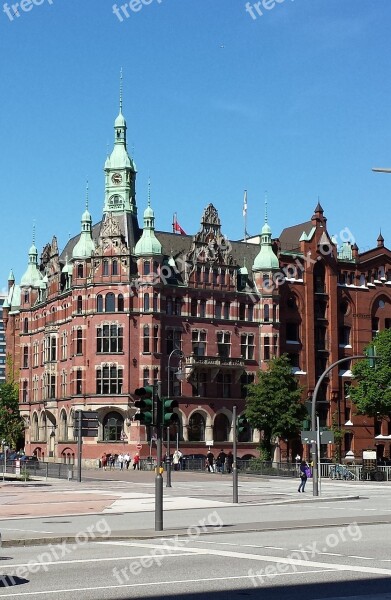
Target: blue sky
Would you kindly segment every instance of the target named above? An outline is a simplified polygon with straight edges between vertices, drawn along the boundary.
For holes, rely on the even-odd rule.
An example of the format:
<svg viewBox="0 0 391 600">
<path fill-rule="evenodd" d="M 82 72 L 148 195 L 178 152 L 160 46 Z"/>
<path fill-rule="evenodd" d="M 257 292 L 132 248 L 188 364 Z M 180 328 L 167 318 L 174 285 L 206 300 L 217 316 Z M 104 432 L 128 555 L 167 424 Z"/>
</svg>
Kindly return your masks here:
<svg viewBox="0 0 391 600">
<path fill-rule="evenodd" d="M 391 86 L 389 74 L 391 4 L 389 0 L 284 0 L 253 20 L 241 0 L 153 0 L 121 22 L 113 13 L 113 0 L 43 0 L 42 4 L 9 20 L 0 1 L 0 148 L 2 183 L 0 290 L 5 284 L 10 267 L 19 281 L 25 269 L 35 219 L 38 251 L 56 234 L 61 249 L 69 236 L 79 232 L 87 176 L 90 184 L 90 209 L 94 222 L 101 220 L 104 186 L 103 167 L 108 143 L 112 148 L 114 120 L 118 112 L 119 70 L 124 69 L 124 111 L 128 125 L 128 139 L 138 167 L 137 201 L 141 215 L 147 201 L 147 178 L 151 176 L 152 200 L 158 229 L 170 230 L 174 210 L 187 234 L 197 232 L 203 208 L 211 201 L 219 211 L 224 233 L 233 240 L 243 236 L 243 189 L 248 189 L 248 231 L 257 234 L 263 223 L 265 189 L 269 198 L 269 222 L 276 237 L 284 227 L 309 220 L 319 197 L 328 218 L 330 234 L 349 226 L 361 250 L 375 246 L 380 227 L 387 245 L 391 247 L 390 211 L 391 175 L 371 173 L 371 166 L 391 166 Z"/>
</svg>

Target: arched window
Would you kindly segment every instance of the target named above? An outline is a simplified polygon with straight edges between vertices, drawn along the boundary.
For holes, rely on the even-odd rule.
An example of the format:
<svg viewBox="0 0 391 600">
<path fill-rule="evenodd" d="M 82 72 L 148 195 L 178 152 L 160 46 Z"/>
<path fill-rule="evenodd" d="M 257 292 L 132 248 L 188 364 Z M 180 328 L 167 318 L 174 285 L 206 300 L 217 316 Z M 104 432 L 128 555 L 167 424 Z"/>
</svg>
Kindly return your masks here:
<svg viewBox="0 0 391 600">
<path fill-rule="evenodd" d="M 123 416 L 116 412 L 110 412 L 104 417 L 103 424 L 103 431 L 104 441 L 121 441 L 121 435 L 124 429 L 124 421 Z"/>
<path fill-rule="evenodd" d="M 105 312 L 115 312 L 115 297 L 114 293 L 110 293 L 107 293 L 105 299 Z"/>
<path fill-rule="evenodd" d="M 60 418 L 60 438 L 63 442 L 68 440 L 68 430 L 67 415 L 64 409 L 61 413 Z"/>
<path fill-rule="evenodd" d="M 23 323 L 23 331 L 24 333 L 28 333 L 29 329 L 29 327 L 28 318 L 24 318 Z"/>
<path fill-rule="evenodd" d="M 84 276 L 84 268 L 82 263 L 79 263 L 77 267 L 77 277 L 79 278 L 83 278 Z"/>
<path fill-rule="evenodd" d="M 28 383 L 27 381 L 23 381 L 22 392 L 22 402 L 25 403 L 28 401 Z"/>
<path fill-rule="evenodd" d="M 144 326 L 143 331 L 143 352 L 145 353 L 149 353 L 150 351 L 150 331 L 148 326 Z"/>
<path fill-rule="evenodd" d="M 215 318 L 217 319 L 221 319 L 222 317 L 222 302 L 218 301 L 217 301 L 215 305 Z"/>
<path fill-rule="evenodd" d="M 173 304 L 172 299 L 171 297 L 167 297 L 166 300 L 166 314 L 168 315 L 172 315 L 173 313 Z"/>
<path fill-rule="evenodd" d="M 219 442 L 224 442 L 229 440 L 230 426 L 229 420 L 225 414 L 221 413 L 216 416 L 214 421 L 213 430 L 213 437 L 214 441 Z"/>
<path fill-rule="evenodd" d="M 118 312 L 124 312 L 124 298 L 122 294 L 119 294 L 118 297 L 117 302 Z"/>
<path fill-rule="evenodd" d="M 189 441 L 205 441 L 205 420 L 203 416 L 199 413 L 194 413 L 189 420 L 188 431 L 188 435 Z"/>
<path fill-rule="evenodd" d="M 202 317 L 206 317 L 206 301 L 205 299 L 201 299 L 199 305 L 199 316 Z"/>
<path fill-rule="evenodd" d="M 154 294 L 153 297 L 153 312 L 158 312 L 158 294 Z"/>
<path fill-rule="evenodd" d="M 80 314 L 82 313 L 82 296 L 79 295 L 77 298 L 77 313 Z"/>
<path fill-rule="evenodd" d="M 108 276 L 109 274 L 109 261 L 106 259 L 104 259 L 103 262 L 103 276 Z"/>
<path fill-rule="evenodd" d="M 32 441 L 38 441 L 39 439 L 39 434 L 38 417 L 37 413 L 34 413 L 32 419 L 32 431 L 31 435 L 32 437 Z"/>
<path fill-rule="evenodd" d="M 112 275 L 118 275 L 118 261 L 115 259 L 113 259 L 112 262 Z"/>
<path fill-rule="evenodd" d="M 103 313 L 103 299 L 102 295 L 99 294 L 97 297 L 96 302 L 97 300 L 97 312 L 99 313 Z"/>
<path fill-rule="evenodd" d="M 144 312 L 149 312 L 150 308 L 150 297 L 149 293 L 145 293 L 144 295 L 143 302 L 143 308 Z"/>
</svg>

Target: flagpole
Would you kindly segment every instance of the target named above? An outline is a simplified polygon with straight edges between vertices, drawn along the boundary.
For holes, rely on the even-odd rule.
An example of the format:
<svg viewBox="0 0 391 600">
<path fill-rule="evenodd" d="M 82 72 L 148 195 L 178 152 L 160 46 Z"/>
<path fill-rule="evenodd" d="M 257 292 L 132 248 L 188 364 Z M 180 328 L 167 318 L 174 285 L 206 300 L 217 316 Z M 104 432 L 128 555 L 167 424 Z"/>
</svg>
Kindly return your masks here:
<svg viewBox="0 0 391 600">
<path fill-rule="evenodd" d="M 175 230 L 176 214 L 177 213 L 173 213 L 172 231 L 173 233 L 177 232 Z"/>
<path fill-rule="evenodd" d="M 244 240 L 246 244 L 247 242 L 247 190 L 244 190 L 244 200 L 243 207 L 244 227 Z"/>
</svg>

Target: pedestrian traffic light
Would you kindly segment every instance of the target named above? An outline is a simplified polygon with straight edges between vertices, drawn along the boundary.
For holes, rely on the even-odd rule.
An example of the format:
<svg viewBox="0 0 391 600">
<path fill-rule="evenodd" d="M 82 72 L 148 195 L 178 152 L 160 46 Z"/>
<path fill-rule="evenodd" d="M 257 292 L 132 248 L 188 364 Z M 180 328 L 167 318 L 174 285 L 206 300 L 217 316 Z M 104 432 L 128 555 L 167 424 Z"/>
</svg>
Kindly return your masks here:
<svg viewBox="0 0 391 600">
<path fill-rule="evenodd" d="M 248 421 L 245 415 L 242 415 L 238 417 L 237 422 L 237 430 L 239 434 L 245 432 L 248 426 Z"/>
<path fill-rule="evenodd" d="M 172 410 L 178 407 L 178 402 L 169 398 L 161 398 L 162 408 L 162 426 L 166 427 L 170 425 L 179 421 L 179 416 Z"/>
<path fill-rule="evenodd" d="M 134 404 L 135 407 L 139 409 L 139 411 L 134 418 L 142 424 L 145 425 L 155 425 L 154 398 L 153 400 L 154 392 L 153 387 L 147 386 L 135 390 L 134 395 L 140 398 Z"/>
</svg>

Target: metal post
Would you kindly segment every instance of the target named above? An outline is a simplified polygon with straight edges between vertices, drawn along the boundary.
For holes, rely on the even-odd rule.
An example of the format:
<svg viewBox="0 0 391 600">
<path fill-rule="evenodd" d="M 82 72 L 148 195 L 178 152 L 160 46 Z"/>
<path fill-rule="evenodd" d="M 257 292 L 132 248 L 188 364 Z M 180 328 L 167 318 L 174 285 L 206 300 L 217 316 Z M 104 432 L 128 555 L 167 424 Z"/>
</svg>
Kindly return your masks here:
<svg viewBox="0 0 391 600">
<path fill-rule="evenodd" d="M 233 477 L 233 503 L 238 503 L 238 482 L 237 459 L 237 409 L 236 404 L 233 408 L 233 463 L 232 467 Z"/>
<path fill-rule="evenodd" d="M 172 487 L 171 484 L 171 467 L 170 446 L 170 428 L 168 425 L 167 430 L 167 442 L 166 449 L 167 447 L 166 466 L 167 473 L 166 478 L 166 487 Z"/>
<path fill-rule="evenodd" d="M 316 401 L 319 390 L 324 379 L 333 368 L 341 363 L 361 358 L 369 358 L 365 355 L 355 355 L 350 357 L 346 357 L 331 364 L 322 374 L 316 384 L 312 398 L 311 413 L 311 430 L 316 433 L 315 438 L 312 443 L 311 452 L 313 467 L 313 495 L 318 497 L 319 493 L 318 461 L 317 450 L 317 432 L 316 409 Z"/>
<path fill-rule="evenodd" d="M 77 481 L 80 482 L 82 481 L 81 471 L 82 467 L 82 414 L 81 410 L 76 411 L 78 414 L 78 440 L 77 444 L 78 460 L 78 474 Z"/>
<path fill-rule="evenodd" d="M 157 461 L 155 481 L 155 531 L 163 531 L 163 479 L 161 471 L 162 453 L 162 426 L 160 421 L 162 413 L 161 406 L 157 412 L 158 416 L 156 426 L 157 434 L 157 438 L 156 442 L 157 446 Z M 154 400 L 156 399 L 159 404 L 161 402 L 160 391 L 160 382 L 158 385 L 154 385 Z"/>
<path fill-rule="evenodd" d="M 317 454 L 318 474 L 319 494 L 320 496 L 321 494 L 321 478 L 320 457 L 320 447 L 321 443 L 320 438 L 320 425 L 319 416 L 316 417 L 317 421 Z"/>
</svg>

